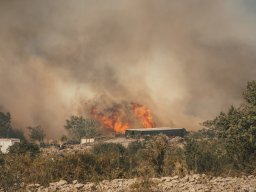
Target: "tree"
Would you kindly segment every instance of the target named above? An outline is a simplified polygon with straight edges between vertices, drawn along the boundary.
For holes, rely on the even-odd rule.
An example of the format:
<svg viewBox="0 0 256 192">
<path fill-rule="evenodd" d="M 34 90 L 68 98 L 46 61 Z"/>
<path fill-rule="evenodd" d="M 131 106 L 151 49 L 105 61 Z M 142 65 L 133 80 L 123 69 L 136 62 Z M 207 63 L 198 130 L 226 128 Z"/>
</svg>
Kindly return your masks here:
<svg viewBox="0 0 256 192">
<path fill-rule="evenodd" d="M 233 162 L 235 167 L 245 166 L 245 164 L 249 164 L 249 162 L 252 158 L 256 156 L 256 81 L 252 81 L 248 82 L 246 90 L 243 94 L 245 101 L 243 104 L 238 107 L 231 106 L 227 113 L 221 112 L 215 119 L 202 123 L 207 127 L 212 130 L 216 132 L 216 137 L 224 144 L 227 154 L 232 162 Z"/>
<path fill-rule="evenodd" d="M 45 133 L 44 129 L 40 126 L 35 126 L 37 127 L 28 127 L 29 132 L 30 132 L 29 136 L 32 141 L 38 141 L 41 145 L 44 141 L 45 135 Z"/>
<path fill-rule="evenodd" d="M 12 130 L 11 121 L 11 117 L 10 113 L 7 112 L 7 113 L 0 112 L 0 136 L 3 137 L 8 137 L 10 136 L 11 128 Z"/>
<path fill-rule="evenodd" d="M 256 81 L 252 81 L 247 83 L 247 87 L 246 91 L 243 94 L 244 98 L 248 104 L 252 104 L 250 105 L 256 106 Z"/>
<path fill-rule="evenodd" d="M 16 129 L 13 128 L 11 124 L 11 115 L 8 111 L 7 113 L 0 112 L 0 137 L 9 138 L 18 138 L 22 140 L 25 140 L 24 134 L 22 130 Z"/>
<path fill-rule="evenodd" d="M 81 116 L 71 116 L 69 120 L 66 120 L 66 124 L 65 127 L 71 135 L 72 139 L 76 140 L 80 140 L 83 137 L 93 137 L 99 135 L 99 131 L 97 130 L 99 127 L 99 122 L 93 119 L 86 119 Z"/>
</svg>

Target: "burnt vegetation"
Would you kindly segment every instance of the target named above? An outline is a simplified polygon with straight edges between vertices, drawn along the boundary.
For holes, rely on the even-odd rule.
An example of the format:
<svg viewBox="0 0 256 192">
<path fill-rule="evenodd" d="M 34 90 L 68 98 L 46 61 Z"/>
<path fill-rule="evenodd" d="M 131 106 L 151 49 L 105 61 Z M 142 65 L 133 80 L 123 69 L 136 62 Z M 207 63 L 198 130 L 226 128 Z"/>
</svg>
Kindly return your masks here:
<svg viewBox="0 0 256 192">
<path fill-rule="evenodd" d="M 108 143 L 100 143 L 94 146 L 89 150 L 84 152 L 73 154 L 43 154 L 39 149 L 38 145 L 25 141 L 24 136 L 15 130 L 11 125 L 11 117 L 9 113 L 0 113 L 0 131 L 1 137 L 14 136 L 19 135 L 24 141 L 11 147 L 8 154 L 0 154 L 0 187 L 8 191 L 18 189 L 21 183 L 39 183 L 44 185 L 64 179 L 70 182 L 77 180 L 81 182 L 95 181 L 96 182 L 104 179 L 127 178 L 141 177 L 146 178 L 176 175 L 184 176 L 189 173 L 203 173 L 218 176 L 230 176 L 252 174 L 256 175 L 256 81 L 252 81 L 247 83 L 247 87 L 243 94 L 244 102 L 239 107 L 232 106 L 225 112 L 221 112 L 217 117 L 201 124 L 206 128 L 199 131 L 190 133 L 185 137 L 183 142 L 178 144 L 170 142 L 169 138 L 163 135 L 156 136 L 132 143 L 126 148 L 120 144 Z M 69 135 L 62 140 L 70 138 L 77 140 L 84 136 L 94 136 L 99 134 L 96 121 L 73 116 L 67 121 L 66 125 Z M 41 127 L 29 128 L 32 141 L 36 140 L 41 144 L 44 139 L 44 134 Z"/>
</svg>

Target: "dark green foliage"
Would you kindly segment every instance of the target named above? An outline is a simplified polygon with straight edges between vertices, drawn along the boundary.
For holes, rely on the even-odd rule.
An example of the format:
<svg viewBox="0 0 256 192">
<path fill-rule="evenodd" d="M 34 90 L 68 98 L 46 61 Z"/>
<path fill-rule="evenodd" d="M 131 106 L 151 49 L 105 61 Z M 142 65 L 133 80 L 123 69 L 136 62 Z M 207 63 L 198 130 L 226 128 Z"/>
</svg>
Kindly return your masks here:
<svg viewBox="0 0 256 192">
<path fill-rule="evenodd" d="M 6 113 L 6 114 L 2 112 L 0 112 L 0 137 L 8 137 L 10 136 L 11 128 L 12 130 L 11 123 L 11 117 L 10 113 Z"/>
<path fill-rule="evenodd" d="M 45 135 L 45 133 L 44 129 L 40 126 L 35 126 L 37 127 L 28 127 L 29 132 L 30 132 L 29 136 L 32 141 L 38 141 L 41 145 L 44 141 Z"/>
<path fill-rule="evenodd" d="M 225 171 L 225 168 L 229 168 L 228 163 L 229 165 L 228 157 L 225 148 L 221 142 L 217 140 L 213 140 L 204 138 L 198 139 L 194 139 L 192 135 L 186 139 L 185 152 L 185 157 L 187 164 L 189 170 L 199 173 L 210 173 L 216 175 L 220 174 L 221 172 Z"/>
<path fill-rule="evenodd" d="M 215 138 L 221 145 L 225 151 L 227 158 L 234 169 L 243 170 L 248 168 L 248 165 L 251 165 L 251 161 L 256 155 L 256 92 L 256 81 L 251 81 L 253 82 L 248 82 L 247 88 L 244 94 L 245 103 L 237 107 L 231 106 L 227 113 L 222 112 L 213 120 L 204 122 L 203 125 L 209 128 L 210 131 L 215 132 Z M 255 167 L 254 168 L 248 171 L 254 171 Z M 218 147 L 220 145 L 215 145 Z"/>
<path fill-rule="evenodd" d="M 38 145 L 24 141 L 24 142 L 19 143 L 15 143 L 14 145 L 9 148 L 9 153 L 12 154 L 20 155 L 21 154 L 30 154 L 32 156 L 36 156 L 40 151 L 39 147 L 38 146 Z"/>
<path fill-rule="evenodd" d="M 246 91 L 243 93 L 244 99 L 245 99 L 247 103 L 251 104 L 252 106 L 256 106 L 256 81 L 250 81 L 252 82 L 248 82 Z"/>
<path fill-rule="evenodd" d="M 68 131 L 70 134 L 72 139 L 76 140 L 80 140 L 83 137 L 94 137 L 99 135 L 99 131 L 98 129 L 100 126 L 99 122 L 93 119 L 85 119 L 81 116 L 71 116 L 69 120 L 66 120 L 66 124 L 65 127 Z"/>
<path fill-rule="evenodd" d="M 24 135 L 24 132 L 22 130 L 18 129 L 12 129 L 10 135 L 11 138 L 17 138 L 21 140 L 22 141 L 26 141 L 26 139 Z"/>
<path fill-rule="evenodd" d="M 22 140 L 25 140 L 24 134 L 21 130 L 17 129 L 14 129 L 11 124 L 11 114 L 7 112 L 7 113 L 0 112 L 0 138 L 18 138 Z"/>
<path fill-rule="evenodd" d="M 256 93 L 256 84 L 254 80 L 253 82 L 249 82 L 247 86 L 247 90 L 245 91 L 244 96 L 246 103 L 237 108 L 233 106 L 231 106 L 227 113 L 222 112 L 219 116 L 217 116 L 214 120 L 205 122 L 204 125 L 215 131 L 218 139 L 223 142 L 228 155 L 232 158 L 234 166 L 243 166 L 248 163 L 251 158 L 256 155 Z"/>
</svg>

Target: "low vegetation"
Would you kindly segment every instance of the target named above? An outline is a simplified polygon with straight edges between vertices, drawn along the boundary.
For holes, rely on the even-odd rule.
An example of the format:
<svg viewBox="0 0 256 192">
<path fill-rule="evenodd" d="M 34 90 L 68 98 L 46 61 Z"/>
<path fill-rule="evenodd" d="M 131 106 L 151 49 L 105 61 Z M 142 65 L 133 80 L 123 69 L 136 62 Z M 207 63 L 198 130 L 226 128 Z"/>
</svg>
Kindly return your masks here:
<svg viewBox="0 0 256 192">
<path fill-rule="evenodd" d="M 218 176 L 230 176 L 251 174 L 256 175 L 256 81 L 248 82 L 247 88 L 243 95 L 245 102 L 238 107 L 231 106 L 226 113 L 222 112 L 214 119 L 203 123 L 204 129 L 187 135 L 182 144 L 172 144 L 167 136 L 160 135 L 148 138 L 141 142 L 136 142 L 132 143 L 126 148 L 119 144 L 108 143 L 100 143 L 96 145 L 89 151 L 76 154 L 67 154 L 61 155 L 53 154 L 49 155 L 41 154 L 35 145 L 31 145 L 25 142 L 17 144 L 10 148 L 10 154 L 0 154 L 0 187 L 8 191 L 13 190 L 19 187 L 21 183 L 39 183 L 44 185 L 64 179 L 70 182 L 77 180 L 81 182 L 93 181 L 97 182 L 104 179 L 125 178 L 132 178 L 136 177 L 143 178 L 142 182 L 145 188 L 151 188 L 146 181 L 150 178 L 155 177 L 178 175 L 184 176 L 189 173 L 203 173 Z M 77 131 L 82 131 L 87 127 L 87 123 L 94 123 L 85 121 L 80 118 L 73 117 L 67 123 L 66 129 L 73 130 L 73 135 L 76 138 L 80 137 Z M 80 130 L 74 130 L 73 122 L 78 121 L 81 123 Z M 133 188 L 135 192 L 140 190 L 141 184 L 134 184 Z M 90 130 L 89 133 L 96 134 L 94 131 Z"/>
</svg>

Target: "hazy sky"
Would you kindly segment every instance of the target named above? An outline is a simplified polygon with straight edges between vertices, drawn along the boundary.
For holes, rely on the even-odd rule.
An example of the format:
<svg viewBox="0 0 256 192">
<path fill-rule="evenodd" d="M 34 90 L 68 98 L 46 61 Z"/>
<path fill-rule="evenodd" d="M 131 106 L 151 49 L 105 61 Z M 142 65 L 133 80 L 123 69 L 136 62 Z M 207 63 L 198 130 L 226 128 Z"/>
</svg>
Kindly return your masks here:
<svg viewBox="0 0 256 192">
<path fill-rule="evenodd" d="M 201 128 L 198 123 L 212 118 L 219 112 L 226 109 L 230 104 L 238 104 L 241 100 L 241 93 L 247 81 L 255 79 L 256 73 L 256 0 L 216 0 L 212 1 L 198 0 L 110 0 L 106 1 L 94 0 L 78 0 L 74 1 L 66 0 L 22 0 L 0 1 L 0 110 L 12 112 L 14 126 L 22 128 L 29 126 L 41 125 L 47 129 L 48 135 L 52 136 L 61 135 L 66 118 L 73 114 L 77 114 L 84 106 L 84 102 L 90 99 L 102 97 L 110 102 L 134 101 L 144 104 L 151 108 L 159 126 L 168 126 L 185 127 L 189 129 Z"/>
</svg>

